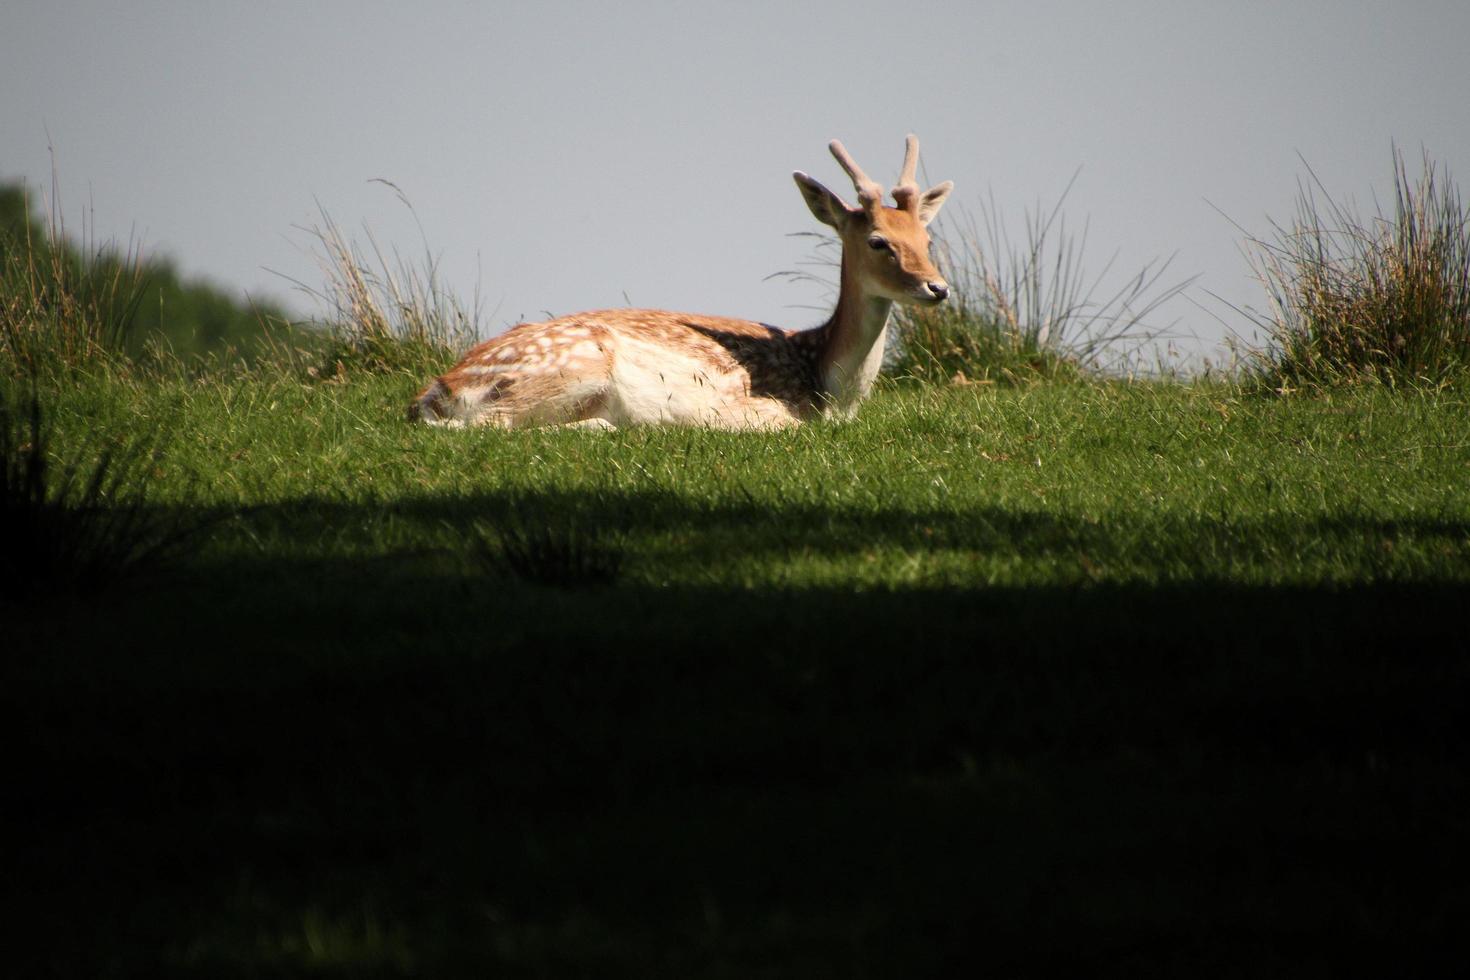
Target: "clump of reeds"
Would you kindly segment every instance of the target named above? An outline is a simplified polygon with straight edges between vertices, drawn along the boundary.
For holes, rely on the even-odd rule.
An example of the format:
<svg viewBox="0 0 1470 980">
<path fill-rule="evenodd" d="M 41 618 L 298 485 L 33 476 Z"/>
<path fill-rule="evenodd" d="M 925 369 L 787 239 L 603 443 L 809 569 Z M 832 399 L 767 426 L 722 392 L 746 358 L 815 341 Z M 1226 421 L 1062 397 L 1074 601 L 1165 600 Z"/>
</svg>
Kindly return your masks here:
<svg viewBox="0 0 1470 980">
<path fill-rule="evenodd" d="M 1118 368 L 1163 332 L 1149 323 L 1161 305 L 1181 292 L 1189 282 L 1160 286 L 1169 262 L 1150 263 L 1121 285 L 1105 293 L 1103 285 L 1114 265 L 1111 259 L 1097 275 L 1089 277 L 1082 266 L 1088 231 L 1070 232 L 1061 213 L 1070 185 L 1051 209 L 1036 208 L 1026 214 L 1024 242 L 1013 243 L 992 197 L 980 207 L 978 223 L 972 214 L 948 215 L 934 231 L 936 260 L 951 287 L 951 299 L 936 307 L 897 306 L 893 319 L 896 347 L 890 367 L 894 374 L 928 382 L 985 381 L 1018 382 L 1069 377 Z"/>
<path fill-rule="evenodd" d="M 550 508 L 525 501 L 514 502 L 502 515 L 474 523 L 471 544 L 474 558 L 482 569 L 493 574 L 507 574 L 531 583 L 562 588 L 577 588 L 614 584 L 621 573 L 626 553 L 626 539 L 621 532 L 600 522 L 595 513 Z"/>
<path fill-rule="evenodd" d="M 96 243 L 86 228 L 78 244 L 70 245 L 54 192 L 43 224 L 38 227 L 30 219 L 29 200 L 23 189 L 7 189 L 8 204 L 21 210 L 0 231 L 0 371 L 15 377 L 95 365 L 106 361 L 124 350 L 148 282 L 148 266 L 139 247 L 132 245 L 124 249 Z"/>
<path fill-rule="evenodd" d="M 324 274 L 324 285 L 318 288 L 296 283 L 325 309 L 319 323 L 329 338 L 322 369 L 337 374 L 348 370 L 430 372 L 441 368 L 480 337 L 478 303 L 466 305 L 442 283 L 437 257 L 426 248 L 419 262 L 410 261 L 397 252 L 385 253 L 370 230 L 365 230 L 366 248 L 349 238 L 325 210 L 320 210 L 320 224 L 304 230 L 315 240 L 314 254 Z M 396 191 L 412 212 L 412 208 L 396 186 L 382 180 Z"/>
<path fill-rule="evenodd" d="M 1247 254 L 1268 298 L 1265 312 L 1250 311 L 1267 336 L 1267 347 L 1257 355 L 1257 374 L 1276 390 L 1370 380 L 1391 384 L 1442 383 L 1463 375 L 1470 362 L 1470 218 L 1452 181 L 1424 154 L 1420 174 L 1412 180 L 1400 152 L 1394 151 L 1394 209 L 1387 215 L 1380 206 L 1372 218 L 1364 219 L 1352 205 L 1332 199 L 1309 167 L 1310 181 L 1299 185 L 1296 214 L 1290 226 L 1274 225 L 1271 240 L 1248 239 Z"/>
</svg>

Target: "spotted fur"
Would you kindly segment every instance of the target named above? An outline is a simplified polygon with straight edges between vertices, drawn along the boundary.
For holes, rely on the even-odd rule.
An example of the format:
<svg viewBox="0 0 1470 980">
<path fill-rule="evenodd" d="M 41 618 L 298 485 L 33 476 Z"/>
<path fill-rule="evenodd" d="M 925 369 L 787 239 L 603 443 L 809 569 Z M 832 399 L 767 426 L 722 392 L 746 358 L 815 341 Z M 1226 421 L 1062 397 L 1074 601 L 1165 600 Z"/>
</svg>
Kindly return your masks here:
<svg viewBox="0 0 1470 980">
<path fill-rule="evenodd" d="M 801 423 L 822 414 L 850 414 L 869 392 L 882 360 L 888 316 L 893 302 L 932 304 L 942 301 L 949 290 L 928 256 L 929 238 L 925 230 L 950 190 L 947 182 L 921 195 L 912 181 L 918 142 L 909 136 L 903 178 L 893 192 L 899 208 L 883 207 L 881 187 L 868 181 L 835 140 L 831 149 L 859 189 L 860 207 L 854 208 L 802 172 L 793 175 L 815 217 L 835 228 L 844 242 L 839 301 L 831 319 L 815 329 L 790 331 L 752 321 L 657 310 L 599 310 L 537 323 L 524 323 L 470 350 L 456 366 L 428 384 L 410 405 L 409 417 L 432 424 L 501 426 L 678 424 L 730 428 L 777 428 Z"/>
</svg>

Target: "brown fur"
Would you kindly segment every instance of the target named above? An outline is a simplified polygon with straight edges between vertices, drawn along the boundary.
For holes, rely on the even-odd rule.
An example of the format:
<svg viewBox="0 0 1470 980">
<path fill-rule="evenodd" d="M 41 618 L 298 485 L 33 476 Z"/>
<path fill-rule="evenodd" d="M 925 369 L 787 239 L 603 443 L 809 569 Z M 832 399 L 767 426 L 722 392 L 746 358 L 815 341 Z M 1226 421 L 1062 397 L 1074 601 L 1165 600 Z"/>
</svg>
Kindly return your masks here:
<svg viewBox="0 0 1470 980">
<path fill-rule="evenodd" d="M 831 150 L 859 188 L 861 207 L 854 208 L 803 173 L 794 176 L 815 217 L 837 229 L 844 245 L 838 306 L 826 324 L 811 330 L 789 331 L 752 321 L 658 310 L 600 310 L 516 327 L 471 349 L 459 363 L 419 392 L 409 415 L 426 421 L 471 422 L 508 426 L 575 423 L 590 420 L 683 422 L 736 428 L 780 426 L 808 420 L 834 406 L 848 414 L 867 394 L 881 358 L 888 310 L 893 302 L 930 304 L 942 301 L 948 289 L 929 257 L 927 225 L 942 204 L 950 185 L 942 184 L 921 196 L 912 180 L 919 145 L 911 135 L 906 146 L 903 183 L 895 190 L 900 209 L 881 205 L 882 188 L 868 179 L 836 140 Z"/>
</svg>

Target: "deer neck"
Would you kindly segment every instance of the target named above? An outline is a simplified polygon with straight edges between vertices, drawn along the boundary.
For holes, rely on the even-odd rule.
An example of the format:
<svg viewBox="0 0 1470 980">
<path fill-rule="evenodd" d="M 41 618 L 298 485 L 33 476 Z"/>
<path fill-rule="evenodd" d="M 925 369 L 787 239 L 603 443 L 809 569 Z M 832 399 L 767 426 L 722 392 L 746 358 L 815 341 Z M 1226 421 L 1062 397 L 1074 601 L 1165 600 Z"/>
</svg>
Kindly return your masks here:
<svg viewBox="0 0 1470 980">
<path fill-rule="evenodd" d="M 882 364 L 886 342 L 886 327 L 894 301 L 869 294 L 851 271 L 845 257 L 842 263 L 838 303 L 832 317 L 824 327 L 825 342 L 819 356 L 819 371 L 824 395 L 828 401 L 827 412 L 841 416 L 850 416 L 860 402 L 868 396 Z"/>
</svg>

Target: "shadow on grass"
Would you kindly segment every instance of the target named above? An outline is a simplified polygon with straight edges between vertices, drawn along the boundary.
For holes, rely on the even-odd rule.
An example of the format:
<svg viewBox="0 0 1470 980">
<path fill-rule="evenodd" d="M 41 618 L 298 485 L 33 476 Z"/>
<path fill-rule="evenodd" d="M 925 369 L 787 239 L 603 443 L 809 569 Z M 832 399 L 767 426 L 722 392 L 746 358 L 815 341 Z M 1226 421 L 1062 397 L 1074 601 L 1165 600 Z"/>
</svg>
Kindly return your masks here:
<svg viewBox="0 0 1470 980">
<path fill-rule="evenodd" d="M 1401 541 L 1424 546 L 1423 561 L 1400 569 L 1410 583 L 1429 584 L 1470 583 L 1470 520 L 1454 517 L 1387 518 L 1344 510 L 1305 521 L 1296 513 L 1253 517 L 1135 510 L 1117 517 L 987 507 L 932 509 L 875 505 L 836 507 L 787 504 L 775 509 L 754 502 L 707 504 L 651 492 L 515 490 L 502 493 L 393 499 L 376 506 L 307 499 L 251 511 L 251 525 L 259 535 L 295 541 L 328 528 L 358 528 L 360 541 L 369 545 L 393 521 L 415 530 L 447 529 L 468 539 L 477 521 L 504 522 L 521 528 L 538 522 L 626 534 L 631 555 L 648 535 L 673 534 L 675 544 L 657 549 L 657 561 L 717 563 L 740 557 L 762 559 L 804 553 L 831 558 L 884 548 L 918 552 L 950 549 L 1029 560 L 1062 558 L 1075 559 L 1081 572 L 1105 559 L 1164 573 L 1158 579 L 1230 587 L 1221 562 L 1236 559 L 1258 565 L 1298 565 L 1303 554 L 1343 555 L 1342 579 L 1371 582 L 1393 568 L 1387 558 Z"/>
<path fill-rule="evenodd" d="M 1438 973 L 1470 908 L 1465 827 L 1470 669 L 1462 653 L 1464 585 L 1429 581 L 1334 589 L 1257 589 L 1226 585 L 884 590 L 652 587 L 564 591 L 482 578 L 436 555 L 386 549 L 380 559 L 243 557 L 222 547 L 146 592 L 17 618 L 0 702 L 17 750 L 0 798 L 17 848 L 7 880 L 27 900 L 20 974 L 805 976 L 936 975 L 990 968 L 1012 977 L 1087 970 L 1310 976 L 1383 970 Z M 933 537 L 1063 554 L 1105 540 L 1107 528 L 1029 515 L 817 512 L 775 518 L 757 507 L 703 509 L 649 496 L 603 496 L 599 513 L 630 536 L 698 526 L 693 550 L 727 539 L 759 551 L 882 543 L 916 547 Z M 580 501 L 552 496 L 409 501 L 382 512 L 304 501 L 247 515 L 262 542 L 345 525 L 376 541 L 379 520 L 450 527 L 512 506 L 575 509 Z M 1299 535 L 1466 535 L 1458 522 L 1383 525 L 1342 518 Z"/>
</svg>

